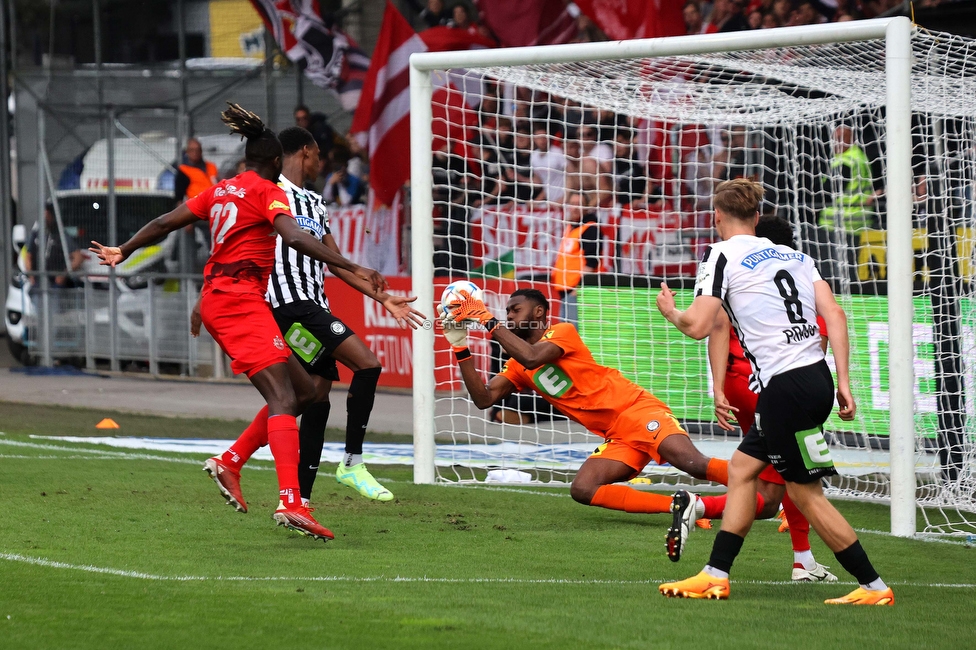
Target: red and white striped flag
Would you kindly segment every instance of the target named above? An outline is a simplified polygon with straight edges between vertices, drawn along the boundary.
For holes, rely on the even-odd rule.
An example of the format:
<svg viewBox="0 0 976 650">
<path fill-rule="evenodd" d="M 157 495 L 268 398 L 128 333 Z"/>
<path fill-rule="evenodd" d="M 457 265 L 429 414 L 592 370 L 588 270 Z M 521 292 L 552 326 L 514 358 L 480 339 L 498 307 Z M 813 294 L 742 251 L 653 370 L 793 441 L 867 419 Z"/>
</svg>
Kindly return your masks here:
<svg viewBox="0 0 976 650">
<path fill-rule="evenodd" d="M 493 42 L 464 30 L 441 27 L 430 28 L 418 35 L 391 3 L 387 2 L 382 27 L 351 128 L 352 134 L 365 134 L 370 158 L 370 183 L 380 204 L 390 205 L 401 186 L 409 180 L 409 56 L 415 52 L 440 51 L 494 46 Z M 434 93 L 435 136 L 438 124 L 465 126 L 471 123 L 474 114 L 455 98 L 462 93 L 449 93 L 447 88 L 439 88 Z"/>
</svg>

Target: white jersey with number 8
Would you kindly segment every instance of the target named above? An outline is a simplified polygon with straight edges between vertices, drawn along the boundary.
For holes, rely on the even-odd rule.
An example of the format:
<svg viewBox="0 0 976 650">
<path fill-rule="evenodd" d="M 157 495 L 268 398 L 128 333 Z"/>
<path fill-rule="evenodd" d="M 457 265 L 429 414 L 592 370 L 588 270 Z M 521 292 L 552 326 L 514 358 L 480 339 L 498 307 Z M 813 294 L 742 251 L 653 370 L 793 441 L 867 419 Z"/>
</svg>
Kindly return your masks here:
<svg viewBox="0 0 976 650">
<path fill-rule="evenodd" d="M 728 240 L 712 244 L 706 251 L 699 267 L 694 296 L 705 295 L 720 298 L 753 369 L 751 388 L 757 393 L 767 384 L 772 377 L 792 369 L 813 364 L 824 358 L 818 329 L 814 283 L 823 280 L 810 257 L 786 246 L 773 244 L 769 239 L 746 235 L 735 235 Z"/>
</svg>

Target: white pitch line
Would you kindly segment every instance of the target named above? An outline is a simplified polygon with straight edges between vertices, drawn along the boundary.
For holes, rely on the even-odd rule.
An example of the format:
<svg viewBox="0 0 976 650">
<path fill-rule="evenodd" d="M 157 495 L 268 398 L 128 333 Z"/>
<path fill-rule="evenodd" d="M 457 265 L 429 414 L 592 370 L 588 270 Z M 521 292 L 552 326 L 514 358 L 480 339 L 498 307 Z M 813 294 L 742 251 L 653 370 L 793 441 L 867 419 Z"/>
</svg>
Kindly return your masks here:
<svg viewBox="0 0 976 650">
<path fill-rule="evenodd" d="M 470 578 L 454 578 L 391 576 L 245 576 L 168 576 L 90 565 L 80 565 L 9 553 L 0 553 L 0 559 L 10 561 L 51 568 L 77 570 L 92 573 L 154 581 L 191 582 L 209 581 L 228 582 L 286 582 L 290 581 L 309 582 L 388 583 L 498 584 L 583 585 L 644 585 L 664 582 L 669 579 L 619 580 L 546 578 L 538 579 L 480 577 Z M 976 589 L 976 584 L 956 583 L 926 583 L 896 582 L 892 586 L 931 588 Z M 797 585 L 792 581 L 777 581 L 743 580 L 735 583 L 769 586 Z M 811 583 L 826 585 L 853 585 L 852 581 L 835 583 Z"/>
<path fill-rule="evenodd" d="M 0 445 L 55 451 L 61 451 L 72 452 L 76 454 L 95 455 L 100 456 L 107 460 L 116 459 L 123 460 L 149 460 L 194 465 L 200 465 L 202 461 L 180 457 L 171 457 L 95 449 L 90 449 L 82 447 L 70 447 L 55 445 L 48 445 L 0 439 Z M 248 469 L 265 470 L 273 470 L 273 467 L 258 465 L 247 465 Z M 42 456 L 22 456 L 26 459 L 29 458 L 46 459 Z"/>
<path fill-rule="evenodd" d="M 114 458 L 100 456 L 64 456 L 42 455 L 33 456 L 29 455 L 0 454 L 0 459 L 44 460 L 118 460 Z"/>
</svg>

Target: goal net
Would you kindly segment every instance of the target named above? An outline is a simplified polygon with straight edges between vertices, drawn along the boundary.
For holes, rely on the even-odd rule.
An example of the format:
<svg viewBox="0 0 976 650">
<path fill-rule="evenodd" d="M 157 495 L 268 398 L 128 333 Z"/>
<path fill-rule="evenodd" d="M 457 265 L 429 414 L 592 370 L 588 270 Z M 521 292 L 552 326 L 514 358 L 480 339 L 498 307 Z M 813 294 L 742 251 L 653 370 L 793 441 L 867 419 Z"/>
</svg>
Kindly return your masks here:
<svg viewBox="0 0 976 650">
<path fill-rule="evenodd" d="M 413 146 L 431 141 L 431 158 L 414 159 L 414 278 L 420 296 L 435 299 L 451 280 L 470 279 L 485 289 L 488 308 L 502 318 L 508 295 L 517 288 L 538 287 L 551 301 L 551 319 L 573 321 L 598 362 L 613 367 L 669 404 L 704 454 L 729 459 L 740 434 L 727 435 L 715 424 L 706 344 L 686 338 L 658 314 L 654 301 L 662 279 L 677 290 L 679 307 L 689 304 L 700 254 L 713 240 L 711 192 L 719 181 L 742 177 L 757 180 L 766 188 L 761 212 L 788 220 L 798 249 L 812 256 L 848 315 L 852 387 L 859 408 L 854 422 L 827 421 L 827 438 L 840 473 L 829 486 L 834 495 L 886 501 L 892 493 L 890 434 L 899 423 L 914 436 L 914 494 L 923 515 L 919 532 L 962 534 L 976 532 L 974 368 L 976 364 L 974 233 L 976 173 L 976 63 L 969 54 L 976 41 L 911 29 L 911 115 L 903 111 L 912 144 L 900 156 L 905 181 L 888 188 L 891 143 L 884 29 L 875 29 L 873 39 L 837 26 L 778 31 L 774 47 L 749 44 L 755 35 L 724 36 L 725 51 L 716 51 L 719 39 L 665 39 L 655 52 L 695 52 L 657 56 L 627 56 L 621 43 L 510 50 L 502 66 L 498 52 L 468 53 L 430 72 L 431 113 L 414 116 Z M 482 412 L 468 399 L 449 348 L 437 331 L 421 333 L 414 350 L 416 374 L 433 374 L 435 397 L 418 406 L 418 436 L 437 444 L 423 459 L 439 482 L 518 481 L 563 485 L 602 440 L 566 418 L 536 394 L 517 394 Z M 896 238 L 906 245 L 902 321 L 911 332 L 912 350 L 901 349 L 907 363 L 899 366 L 894 332 L 898 315 L 888 315 L 896 292 Z M 504 363 L 501 349 L 481 332 L 469 336 L 477 366 L 487 380 Z M 650 464 L 637 481 L 660 487 L 696 483 L 671 467 Z M 892 385 L 914 375 L 913 399 L 897 398 Z M 606 53 L 619 46 L 621 59 Z"/>
</svg>

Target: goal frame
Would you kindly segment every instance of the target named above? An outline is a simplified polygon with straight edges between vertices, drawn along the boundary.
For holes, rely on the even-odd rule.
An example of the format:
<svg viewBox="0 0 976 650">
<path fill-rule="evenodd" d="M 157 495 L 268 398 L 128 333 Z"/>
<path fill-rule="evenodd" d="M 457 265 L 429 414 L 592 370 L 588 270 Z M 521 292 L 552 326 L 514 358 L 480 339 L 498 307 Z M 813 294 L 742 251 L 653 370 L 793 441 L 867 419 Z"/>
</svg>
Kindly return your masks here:
<svg viewBox="0 0 976 650">
<path fill-rule="evenodd" d="M 886 164 L 889 349 L 890 429 L 889 433 L 891 534 L 907 538 L 916 535 L 914 399 L 912 268 L 912 146 L 911 123 L 912 23 L 906 16 L 841 23 L 729 33 L 608 42 L 411 54 L 409 62 L 412 229 L 411 255 L 413 292 L 425 310 L 434 306 L 432 159 L 432 72 L 459 68 L 600 61 L 630 58 L 651 58 L 875 40 L 885 40 L 886 102 Z M 413 405 L 414 483 L 423 484 L 435 483 L 435 429 L 434 326 L 430 324 L 413 331 Z"/>
</svg>

